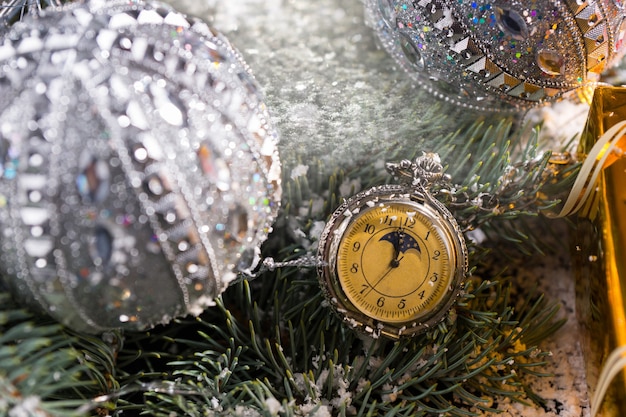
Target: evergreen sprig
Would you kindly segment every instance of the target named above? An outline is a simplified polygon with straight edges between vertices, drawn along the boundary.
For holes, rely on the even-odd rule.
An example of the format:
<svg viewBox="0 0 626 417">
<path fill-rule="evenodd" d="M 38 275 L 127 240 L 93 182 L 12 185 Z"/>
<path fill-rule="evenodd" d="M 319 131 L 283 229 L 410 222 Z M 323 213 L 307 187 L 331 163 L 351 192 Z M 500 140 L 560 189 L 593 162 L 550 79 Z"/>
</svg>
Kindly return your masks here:
<svg viewBox="0 0 626 417">
<path fill-rule="evenodd" d="M 173 412 L 189 415 L 307 415 L 315 410 L 322 415 L 377 415 L 416 416 L 443 413 L 454 416 L 473 416 L 485 411 L 495 413 L 494 398 L 506 397 L 523 402 L 542 401 L 528 386 L 529 379 L 541 376 L 547 353 L 539 349 L 538 343 L 563 323 L 553 318 L 559 308 L 538 296 L 516 310 L 508 297 L 512 282 L 504 277 L 491 281 L 475 278 L 456 310 L 456 315 L 423 338 L 395 342 L 362 337 L 343 327 L 338 319 L 329 314 L 315 286 L 315 278 L 304 279 L 299 270 L 279 271 L 273 278 L 276 283 L 272 297 L 264 297 L 256 287 L 260 282 L 244 282 L 230 289 L 219 302 L 216 310 L 208 312 L 196 323 L 180 324 L 195 329 L 199 338 L 172 340 L 177 346 L 190 348 L 182 359 L 170 362 L 165 367 L 171 370 L 170 382 L 177 392 L 173 395 L 162 390 L 150 393 L 147 404 L 153 414 L 166 416 Z M 299 306 L 301 312 L 293 314 Z"/>
<path fill-rule="evenodd" d="M 15 305 L 10 295 L 0 287 L 0 368 L 0 415 L 19 416 L 68 416 L 83 415 L 77 410 L 91 399 L 101 393 L 105 393 L 114 388 L 114 381 L 106 370 L 115 368 L 113 359 L 102 342 L 93 343 L 90 337 L 75 337 L 63 330 L 62 326 L 37 316 Z"/>
</svg>

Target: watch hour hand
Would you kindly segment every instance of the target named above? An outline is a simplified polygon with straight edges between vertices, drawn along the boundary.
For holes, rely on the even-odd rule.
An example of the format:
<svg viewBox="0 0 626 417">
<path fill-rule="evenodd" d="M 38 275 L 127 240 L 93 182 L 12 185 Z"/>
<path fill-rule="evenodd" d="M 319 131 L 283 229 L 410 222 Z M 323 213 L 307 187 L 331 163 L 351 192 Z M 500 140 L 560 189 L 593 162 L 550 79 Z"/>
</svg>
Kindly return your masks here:
<svg viewBox="0 0 626 417">
<path fill-rule="evenodd" d="M 400 247 L 400 243 L 399 240 L 401 239 L 394 239 L 392 243 L 394 248 L 394 252 L 393 257 L 389 265 L 393 268 L 395 268 L 399 266 Z"/>
</svg>

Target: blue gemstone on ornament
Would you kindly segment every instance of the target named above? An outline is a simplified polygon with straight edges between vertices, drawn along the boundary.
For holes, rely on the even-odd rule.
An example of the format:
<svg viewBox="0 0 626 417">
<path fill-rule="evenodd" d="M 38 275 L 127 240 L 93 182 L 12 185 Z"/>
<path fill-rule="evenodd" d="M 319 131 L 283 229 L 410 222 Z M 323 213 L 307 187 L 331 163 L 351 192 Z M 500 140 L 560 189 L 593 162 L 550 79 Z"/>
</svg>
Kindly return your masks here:
<svg viewBox="0 0 626 417">
<path fill-rule="evenodd" d="M 3 175 L 5 179 L 13 179 L 15 178 L 17 174 L 17 170 L 16 169 L 15 164 L 9 163 L 4 170 L 4 171 Z"/>
<path fill-rule="evenodd" d="M 496 20 L 501 30 L 515 39 L 520 40 L 528 39 L 528 29 L 524 18 L 517 12 L 513 10 L 498 8 L 496 8 Z"/>
<path fill-rule="evenodd" d="M 113 249 L 113 237 L 109 231 L 103 226 L 97 226 L 94 232 L 94 254 L 98 264 L 104 265 L 108 264 L 111 258 Z"/>
<path fill-rule="evenodd" d="M 8 140 L 0 139 L 0 156 L 3 156 L 0 160 L 0 178 L 10 179 L 14 179 L 17 174 L 17 169 L 20 155 L 19 150 L 12 146 Z"/>
</svg>

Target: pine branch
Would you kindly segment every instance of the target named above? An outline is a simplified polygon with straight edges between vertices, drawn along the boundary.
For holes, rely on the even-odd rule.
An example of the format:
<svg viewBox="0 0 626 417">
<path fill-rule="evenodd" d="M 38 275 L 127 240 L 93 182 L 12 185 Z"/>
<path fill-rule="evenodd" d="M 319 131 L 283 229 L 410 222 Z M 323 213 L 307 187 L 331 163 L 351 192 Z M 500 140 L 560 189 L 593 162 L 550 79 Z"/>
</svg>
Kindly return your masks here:
<svg viewBox="0 0 626 417">
<path fill-rule="evenodd" d="M 448 322 L 424 339 L 397 342 L 363 339 L 344 329 L 335 317 L 320 309 L 317 302 L 303 303 L 316 291 L 296 269 L 277 273 L 271 282 L 278 282 L 273 297 L 263 299 L 255 294 L 259 282 L 243 283 L 229 290 L 216 309 L 203 316 L 199 322 L 182 325 L 195 327 L 200 338 L 175 340 L 178 346 L 192 345 L 188 358 L 168 363 L 167 368 L 172 369 L 170 382 L 178 394 L 151 393 L 147 406 L 157 415 L 166 415 L 174 410 L 187 415 L 200 415 L 200 410 L 210 410 L 221 415 L 245 410 L 269 416 L 278 408 L 286 415 L 318 407 L 338 415 L 343 412 L 364 415 L 372 410 L 378 415 L 422 415 L 445 412 L 455 416 L 476 415 L 480 411 L 497 411 L 489 407 L 493 396 L 506 396 L 518 401 L 538 401 L 524 378 L 541 376 L 546 354 L 534 346 L 549 333 L 534 330 L 558 327 L 560 323 L 553 320 L 556 308 L 540 297 L 516 313 L 508 297 L 511 283 L 507 280 L 485 281 L 477 279 L 457 309 L 457 318 Z M 282 312 L 296 305 L 304 306 L 303 313 L 291 320 L 269 311 L 277 307 Z M 289 294 L 280 291 L 288 286 Z M 275 299 L 281 292 L 285 298 Z M 180 334 L 188 334 L 189 327 Z"/>
<path fill-rule="evenodd" d="M 16 306 L 12 300 L 11 296 L 0 288 L 0 349 L 0 414 L 16 415 L 66 416 L 83 415 L 77 410 L 95 396 L 114 388 L 114 381 L 109 372 L 113 372 L 112 359 L 104 343 L 90 338 L 80 338 L 65 332 L 60 325 L 52 323 Z"/>
</svg>

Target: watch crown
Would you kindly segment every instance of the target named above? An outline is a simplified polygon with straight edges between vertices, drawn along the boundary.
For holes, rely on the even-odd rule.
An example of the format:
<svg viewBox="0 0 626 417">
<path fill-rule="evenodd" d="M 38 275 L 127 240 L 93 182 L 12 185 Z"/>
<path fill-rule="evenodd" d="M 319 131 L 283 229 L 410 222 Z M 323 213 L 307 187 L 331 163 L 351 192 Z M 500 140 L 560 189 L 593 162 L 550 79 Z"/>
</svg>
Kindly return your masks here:
<svg viewBox="0 0 626 417">
<path fill-rule="evenodd" d="M 397 163 L 391 162 L 386 163 L 386 170 L 397 180 L 415 186 L 423 187 L 427 188 L 429 185 L 442 179 L 444 175 L 439 155 L 435 153 L 427 152 L 423 152 L 421 156 L 417 157 L 414 162 L 406 159 Z"/>
</svg>

